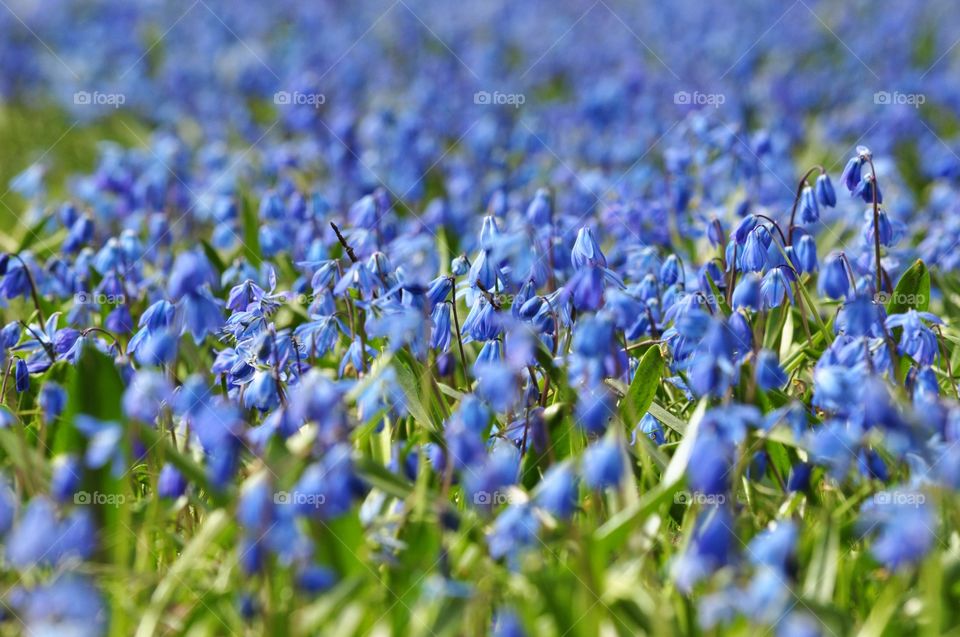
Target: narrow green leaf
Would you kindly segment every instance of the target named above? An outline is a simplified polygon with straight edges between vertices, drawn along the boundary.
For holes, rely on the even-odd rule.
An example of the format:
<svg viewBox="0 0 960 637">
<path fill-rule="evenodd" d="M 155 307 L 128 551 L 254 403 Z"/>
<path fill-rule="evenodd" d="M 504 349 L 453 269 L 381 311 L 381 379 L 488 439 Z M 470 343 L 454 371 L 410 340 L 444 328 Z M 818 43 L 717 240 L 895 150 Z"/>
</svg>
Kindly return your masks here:
<svg viewBox="0 0 960 637">
<path fill-rule="evenodd" d="M 646 413 L 653 400 L 660 382 L 663 366 L 663 359 L 659 347 L 650 347 L 640 361 L 632 381 L 626 394 L 620 402 L 620 412 L 627 427 L 634 427 Z"/>
</svg>

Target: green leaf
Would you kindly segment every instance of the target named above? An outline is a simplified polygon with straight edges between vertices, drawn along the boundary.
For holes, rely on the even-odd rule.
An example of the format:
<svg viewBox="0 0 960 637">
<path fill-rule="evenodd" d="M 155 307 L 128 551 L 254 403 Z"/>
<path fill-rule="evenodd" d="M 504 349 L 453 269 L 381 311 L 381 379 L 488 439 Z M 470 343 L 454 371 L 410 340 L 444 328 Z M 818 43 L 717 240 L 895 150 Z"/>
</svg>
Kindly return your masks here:
<svg viewBox="0 0 960 637">
<path fill-rule="evenodd" d="M 620 402 L 620 410 L 624 423 L 628 427 L 634 427 L 647 412 L 653 400 L 660 381 L 663 368 L 663 359 L 659 347 L 650 347 L 640 361 L 632 381 L 626 394 Z"/>
<path fill-rule="evenodd" d="M 887 300 L 887 314 L 894 314 L 903 313 L 910 309 L 921 311 L 926 311 L 929 307 L 931 288 L 931 280 L 930 273 L 923 261 L 918 259 L 901 277 L 897 284 L 892 297 Z"/>
<path fill-rule="evenodd" d="M 240 204 L 243 226 L 243 234 L 242 241 L 243 247 L 242 252 L 253 266 L 258 267 L 262 261 L 262 257 L 259 242 L 259 221 L 251 199 L 247 196 L 242 196 Z"/>
</svg>

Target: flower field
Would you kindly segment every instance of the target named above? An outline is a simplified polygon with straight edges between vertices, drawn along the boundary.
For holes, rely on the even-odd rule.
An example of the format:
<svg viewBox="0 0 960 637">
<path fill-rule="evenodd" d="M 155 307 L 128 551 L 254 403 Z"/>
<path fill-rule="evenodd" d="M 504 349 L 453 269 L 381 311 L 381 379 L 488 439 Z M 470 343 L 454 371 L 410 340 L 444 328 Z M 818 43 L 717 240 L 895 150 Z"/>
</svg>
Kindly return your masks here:
<svg viewBox="0 0 960 637">
<path fill-rule="evenodd" d="M 0 0 L 0 635 L 95 637 L 314 635 L 516 636 L 673 635 L 809 636 L 960 635 L 960 17 L 949 0 L 654 2 L 546 0 L 451 3 L 434 0 L 228 2 L 224 0 Z"/>
</svg>

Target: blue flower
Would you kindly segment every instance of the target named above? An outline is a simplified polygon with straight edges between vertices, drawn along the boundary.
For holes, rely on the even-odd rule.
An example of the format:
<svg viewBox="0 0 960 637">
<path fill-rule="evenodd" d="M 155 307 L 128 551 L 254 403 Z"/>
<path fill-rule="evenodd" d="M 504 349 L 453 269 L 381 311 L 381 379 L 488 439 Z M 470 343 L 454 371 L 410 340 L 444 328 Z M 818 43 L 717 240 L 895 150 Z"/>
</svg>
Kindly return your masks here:
<svg viewBox="0 0 960 637">
<path fill-rule="evenodd" d="M 758 387 L 764 390 L 778 389 L 786 385 L 788 378 L 779 363 L 777 355 L 773 352 L 767 349 L 763 349 L 758 353 L 755 367 L 756 371 L 756 380 Z"/>
<path fill-rule="evenodd" d="M 745 309 L 760 310 L 761 277 L 754 272 L 747 272 L 740 280 L 734 289 L 732 300 L 733 307 L 736 309 L 747 308 Z"/>
<path fill-rule="evenodd" d="M 59 417 L 65 407 L 67 400 L 67 393 L 60 385 L 52 381 L 47 381 L 42 385 L 37 399 L 39 406 L 43 412 L 44 424 L 50 424 Z"/>
<path fill-rule="evenodd" d="M 585 484 L 592 489 L 602 489 L 619 485 L 625 470 L 624 453 L 615 437 L 608 436 L 589 446 L 584 453 L 581 469 Z"/>
<path fill-rule="evenodd" d="M 679 589 L 685 592 L 690 592 L 695 584 L 728 563 L 732 560 L 735 536 L 733 529 L 734 523 L 729 509 L 723 504 L 706 508 L 698 516 L 695 529 L 687 549 L 674 563 L 671 570 L 672 575 Z"/>
<path fill-rule="evenodd" d="M 792 263 L 800 273 L 811 273 L 817 270 L 818 266 L 816 243 L 812 236 L 807 234 L 803 234 L 793 247 L 795 258 Z"/>
<path fill-rule="evenodd" d="M 835 190 L 828 174 L 823 173 L 818 176 L 816 181 L 815 188 L 817 198 L 820 204 L 827 207 L 832 207 L 836 206 L 837 200 Z"/>
<path fill-rule="evenodd" d="M 791 281 L 793 278 L 793 272 L 785 267 L 777 267 L 770 270 L 763 278 L 760 288 L 761 301 L 763 309 L 771 309 L 780 306 L 786 298 L 791 304 L 794 302 Z"/>
<path fill-rule="evenodd" d="M 563 463 L 552 467 L 547 471 L 537 488 L 534 500 L 536 504 L 558 518 L 567 520 L 572 514 L 577 501 L 577 489 L 576 478 L 568 463 Z"/>
<path fill-rule="evenodd" d="M 107 631 L 109 615 L 103 596 L 91 581 L 82 575 L 67 573 L 59 576 L 50 583 L 15 591 L 11 594 L 19 621 L 23 622 L 25 634 L 41 636 L 68 635 L 75 637 L 102 637 Z"/>
<path fill-rule="evenodd" d="M 769 232 L 764 225 L 760 225 L 747 235 L 743 249 L 741 253 L 739 264 L 742 270 L 757 272 L 761 271 L 766 267 L 768 259 L 768 249 L 771 244 L 772 238 Z"/>
<path fill-rule="evenodd" d="M 606 259 L 600 247 L 594 238 L 592 230 L 588 225 L 579 230 L 573 247 L 571 253 L 571 262 L 576 269 L 580 270 L 586 267 L 606 267 L 607 263 Z"/>
<path fill-rule="evenodd" d="M 639 424 L 634 429 L 631 438 L 630 445 L 635 444 L 638 433 L 642 434 L 646 436 L 657 445 L 665 444 L 665 437 L 663 428 L 660 422 L 652 415 L 648 411 L 641 419 Z"/>
<path fill-rule="evenodd" d="M 169 463 L 165 463 L 162 468 L 157 479 L 157 495 L 162 498 L 173 499 L 180 497 L 185 493 L 187 486 L 187 481 L 176 467 Z"/>
<path fill-rule="evenodd" d="M 936 334 L 923 321 L 939 325 L 943 322 L 936 316 L 928 312 L 919 312 L 910 308 L 906 313 L 890 315 L 885 322 L 887 329 L 901 328 L 902 332 L 898 346 L 898 352 L 911 356 L 918 363 L 923 366 L 930 366 L 938 356 L 938 343 Z"/>
<path fill-rule="evenodd" d="M 813 189 L 808 186 L 802 190 L 799 207 L 801 215 L 801 221 L 806 224 L 815 223 L 820 220 L 820 213 L 817 198 L 814 193 Z"/>
<path fill-rule="evenodd" d="M 876 494 L 873 499 L 865 504 L 861 511 L 860 525 L 875 537 L 870 549 L 871 554 L 886 567 L 891 570 L 897 570 L 918 563 L 929 551 L 935 542 L 937 521 L 934 514 L 926 503 L 926 496 L 920 492 L 908 490 L 894 490 Z"/>
<path fill-rule="evenodd" d="M 829 259 L 823 268 L 819 276 L 818 287 L 820 293 L 832 299 L 840 299 L 845 298 L 850 294 L 851 288 L 843 256 L 838 254 Z"/>
<path fill-rule="evenodd" d="M 521 553 L 535 544 L 539 532 L 540 524 L 532 506 L 526 503 L 513 503 L 504 509 L 496 519 L 491 530 L 487 536 L 487 540 L 491 556 L 496 559 L 507 557 L 511 563 L 516 564 Z"/>
<path fill-rule="evenodd" d="M 17 358 L 15 365 L 15 389 L 19 394 L 28 390 L 30 386 L 30 381 L 28 368 L 26 363 L 22 358 Z"/>
</svg>

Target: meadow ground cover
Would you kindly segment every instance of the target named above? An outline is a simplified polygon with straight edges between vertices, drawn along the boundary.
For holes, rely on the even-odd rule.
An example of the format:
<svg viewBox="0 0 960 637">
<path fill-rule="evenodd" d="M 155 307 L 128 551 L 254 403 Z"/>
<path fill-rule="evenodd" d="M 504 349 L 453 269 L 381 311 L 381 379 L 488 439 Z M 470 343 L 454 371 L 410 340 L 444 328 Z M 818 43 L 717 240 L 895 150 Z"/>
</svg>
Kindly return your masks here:
<svg viewBox="0 0 960 637">
<path fill-rule="evenodd" d="M 449 3 L 436 0 L 325 2 L 0 0 L 0 485 L 0 635 L 779 635 L 960 635 L 960 385 L 960 118 L 960 18 L 949 1 L 632 3 L 611 0 Z"/>
</svg>

